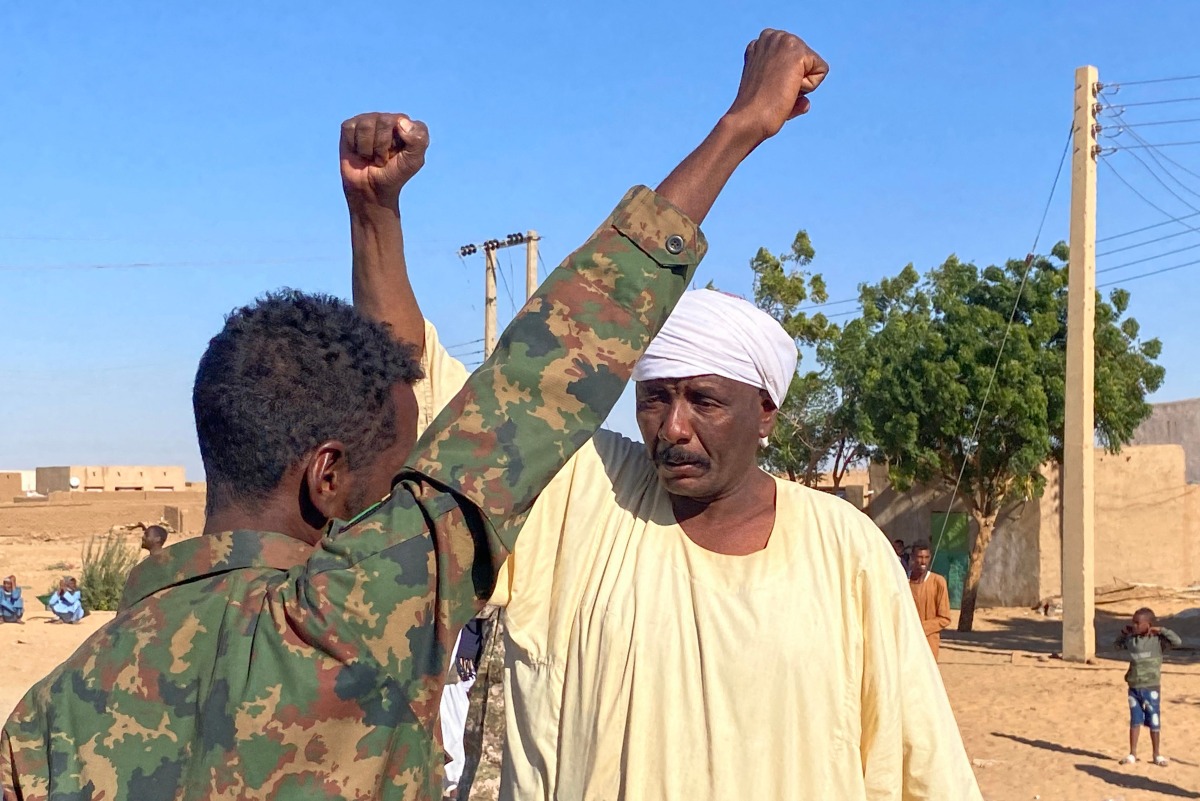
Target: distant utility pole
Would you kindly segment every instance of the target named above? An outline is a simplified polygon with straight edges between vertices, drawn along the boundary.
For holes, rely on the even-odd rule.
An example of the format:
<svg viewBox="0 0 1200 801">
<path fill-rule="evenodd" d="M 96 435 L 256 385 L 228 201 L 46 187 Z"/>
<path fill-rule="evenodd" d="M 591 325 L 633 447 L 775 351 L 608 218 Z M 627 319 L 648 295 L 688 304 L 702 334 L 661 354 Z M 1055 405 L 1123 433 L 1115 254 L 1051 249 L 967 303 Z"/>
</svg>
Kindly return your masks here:
<svg viewBox="0 0 1200 801">
<path fill-rule="evenodd" d="M 497 293 L 496 270 L 496 248 L 491 246 L 491 242 L 484 244 L 485 258 L 485 308 L 484 331 L 484 358 L 490 357 L 495 348 L 497 337 Z"/>
<path fill-rule="evenodd" d="M 537 288 L 537 244 L 538 238 L 536 231 L 530 230 L 527 234 L 515 233 L 507 235 L 504 240 L 494 239 L 486 240 L 480 244 L 468 244 L 460 247 L 459 254 L 461 258 L 477 253 L 481 248 L 485 255 L 485 308 L 484 331 L 484 358 L 490 357 L 495 348 L 497 339 L 497 320 L 496 311 L 497 297 L 496 274 L 496 251 L 501 248 L 525 244 L 527 249 L 526 260 L 526 273 L 527 299 Z"/>
<path fill-rule="evenodd" d="M 539 285 L 538 276 L 538 236 L 535 230 L 530 229 L 526 234 L 526 299 L 531 298 Z"/>
<path fill-rule="evenodd" d="M 1063 659 L 1083 663 L 1095 656 L 1094 603 L 1094 532 L 1095 510 L 1094 485 L 1094 336 L 1096 281 L 1095 273 L 1097 144 L 1098 72 L 1094 66 L 1079 67 L 1075 73 L 1073 146 L 1070 221 L 1064 449 L 1062 484 L 1062 523 Z"/>
</svg>

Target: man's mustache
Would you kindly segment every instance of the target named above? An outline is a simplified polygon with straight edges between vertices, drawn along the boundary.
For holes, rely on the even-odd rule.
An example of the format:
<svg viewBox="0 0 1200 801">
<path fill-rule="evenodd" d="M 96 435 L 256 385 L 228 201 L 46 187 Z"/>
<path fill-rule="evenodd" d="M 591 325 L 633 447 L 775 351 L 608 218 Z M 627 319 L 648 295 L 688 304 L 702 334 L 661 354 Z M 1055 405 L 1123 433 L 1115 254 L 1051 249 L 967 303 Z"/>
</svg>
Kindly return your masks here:
<svg viewBox="0 0 1200 801">
<path fill-rule="evenodd" d="M 707 468 L 711 466 L 711 460 L 703 455 L 692 453 L 680 446 L 669 445 L 655 450 L 654 461 L 657 465 L 673 467 L 688 465 L 695 465 Z"/>
</svg>

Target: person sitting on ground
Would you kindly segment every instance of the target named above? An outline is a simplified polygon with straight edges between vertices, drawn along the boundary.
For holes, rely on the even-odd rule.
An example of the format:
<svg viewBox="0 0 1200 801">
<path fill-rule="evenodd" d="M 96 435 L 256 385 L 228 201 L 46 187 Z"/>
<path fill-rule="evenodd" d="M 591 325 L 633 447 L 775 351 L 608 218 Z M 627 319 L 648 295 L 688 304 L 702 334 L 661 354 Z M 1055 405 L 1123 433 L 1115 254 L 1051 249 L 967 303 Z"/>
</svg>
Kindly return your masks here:
<svg viewBox="0 0 1200 801">
<path fill-rule="evenodd" d="M 921 541 L 914 544 L 910 554 L 909 585 L 927 641 L 936 661 L 940 648 L 940 632 L 951 624 L 949 597 L 947 583 L 944 577 L 931 571 L 932 552 L 928 542 Z"/>
<path fill-rule="evenodd" d="M 47 604 L 50 610 L 64 623 L 76 623 L 84 617 L 84 613 L 77 581 L 73 576 L 68 576 L 61 579 L 58 589 L 51 596 Z"/>
<path fill-rule="evenodd" d="M 7 623 L 18 623 L 22 622 L 24 607 L 20 589 L 13 574 L 3 580 L 2 592 L 0 590 L 0 622 Z"/>
<path fill-rule="evenodd" d="M 1153 764 L 1165 767 L 1168 763 L 1160 752 L 1161 712 L 1161 670 L 1164 649 L 1182 645 L 1181 638 L 1172 630 L 1158 626 L 1154 612 L 1148 608 L 1141 608 L 1134 613 L 1130 623 L 1125 626 L 1114 643 L 1117 648 L 1128 651 L 1130 664 L 1124 678 L 1128 686 L 1128 703 L 1130 711 L 1129 753 L 1119 764 L 1132 764 L 1137 762 L 1137 749 L 1141 727 L 1149 728 L 1153 752 Z"/>
<path fill-rule="evenodd" d="M 162 550 L 168 537 L 168 532 L 163 526 L 155 524 L 145 528 L 140 546 L 142 550 L 146 550 L 150 556 L 154 556 Z"/>
</svg>

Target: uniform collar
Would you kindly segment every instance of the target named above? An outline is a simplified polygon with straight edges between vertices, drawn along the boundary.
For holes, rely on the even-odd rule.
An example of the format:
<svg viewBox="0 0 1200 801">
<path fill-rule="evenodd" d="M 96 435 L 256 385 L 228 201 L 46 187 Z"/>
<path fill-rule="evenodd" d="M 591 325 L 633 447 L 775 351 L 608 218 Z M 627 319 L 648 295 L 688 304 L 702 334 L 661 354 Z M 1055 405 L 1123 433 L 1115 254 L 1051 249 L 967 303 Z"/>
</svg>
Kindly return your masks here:
<svg viewBox="0 0 1200 801">
<path fill-rule="evenodd" d="M 120 604 L 123 610 L 164 589 L 188 581 L 238 569 L 254 567 L 287 570 L 303 563 L 311 557 L 313 550 L 311 545 L 279 533 L 243 530 L 201 536 L 174 544 L 145 559 L 131 571 Z"/>
</svg>

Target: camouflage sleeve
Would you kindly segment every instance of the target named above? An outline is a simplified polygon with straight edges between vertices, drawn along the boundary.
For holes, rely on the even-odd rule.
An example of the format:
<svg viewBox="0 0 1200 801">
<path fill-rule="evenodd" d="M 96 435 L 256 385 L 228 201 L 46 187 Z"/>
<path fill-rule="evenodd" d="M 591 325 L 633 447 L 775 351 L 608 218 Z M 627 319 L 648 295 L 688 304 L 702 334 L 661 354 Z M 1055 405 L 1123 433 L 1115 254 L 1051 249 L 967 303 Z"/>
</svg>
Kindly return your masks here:
<svg viewBox="0 0 1200 801">
<path fill-rule="evenodd" d="M 401 473 L 390 497 L 324 537 L 304 566 L 294 570 L 272 596 L 283 605 L 288 622 L 306 640 L 347 663 L 368 657 L 392 676 L 405 676 L 429 683 L 430 714 L 436 714 L 436 701 L 457 633 L 490 596 L 504 551 L 512 549 L 520 520 L 549 481 L 604 420 L 622 392 L 636 362 L 688 284 L 706 246 L 700 231 L 687 217 L 647 188 L 634 188 L 588 242 L 554 271 L 508 327 L 491 357 L 470 378 L 417 443 L 410 468 Z"/>
<path fill-rule="evenodd" d="M 697 226 L 667 201 L 643 186 L 631 190 L 606 223 L 554 271 L 504 332 L 494 353 L 473 375 L 418 442 L 411 464 L 416 471 L 441 483 L 478 506 L 506 549 L 512 548 L 524 514 L 554 475 L 603 422 L 622 392 L 637 361 L 685 289 L 707 246 Z"/>
</svg>

